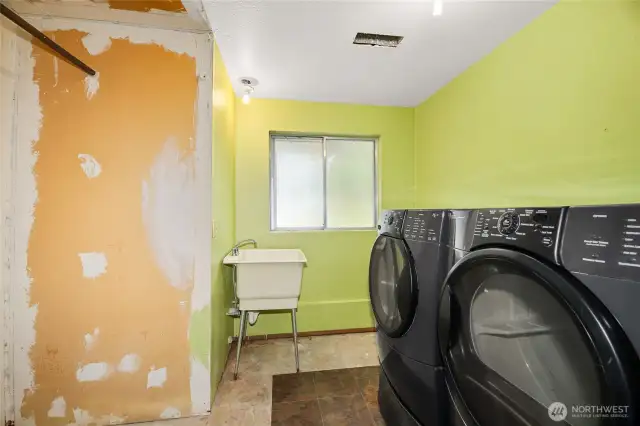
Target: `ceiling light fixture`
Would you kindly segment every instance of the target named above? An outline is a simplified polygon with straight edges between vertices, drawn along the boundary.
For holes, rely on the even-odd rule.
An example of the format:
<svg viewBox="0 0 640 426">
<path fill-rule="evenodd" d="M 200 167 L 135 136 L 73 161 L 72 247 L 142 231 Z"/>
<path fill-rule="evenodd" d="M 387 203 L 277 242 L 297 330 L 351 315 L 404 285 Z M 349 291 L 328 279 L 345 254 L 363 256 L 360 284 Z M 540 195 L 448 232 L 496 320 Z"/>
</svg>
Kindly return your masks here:
<svg viewBox="0 0 640 426">
<path fill-rule="evenodd" d="M 240 79 L 240 83 L 243 85 L 243 89 L 244 93 L 242 99 L 243 104 L 249 104 L 251 99 L 250 97 L 258 83 L 257 79 L 250 77 L 244 77 Z"/>
<path fill-rule="evenodd" d="M 443 12 L 443 0 L 434 0 L 433 7 L 433 15 L 436 16 L 441 16 Z"/>
</svg>

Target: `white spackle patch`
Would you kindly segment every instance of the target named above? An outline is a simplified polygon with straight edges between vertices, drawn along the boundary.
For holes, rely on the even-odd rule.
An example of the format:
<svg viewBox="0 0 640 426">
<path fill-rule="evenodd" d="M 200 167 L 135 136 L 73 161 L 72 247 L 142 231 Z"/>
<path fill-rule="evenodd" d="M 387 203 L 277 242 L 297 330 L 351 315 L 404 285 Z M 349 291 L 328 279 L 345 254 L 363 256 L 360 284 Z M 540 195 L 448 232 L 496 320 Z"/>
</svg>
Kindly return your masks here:
<svg viewBox="0 0 640 426">
<path fill-rule="evenodd" d="M 94 333 L 89 333 L 85 334 L 84 339 L 84 345 L 86 350 L 88 350 L 92 349 L 96 342 L 99 335 L 99 329 L 95 328 L 93 332 Z"/>
<path fill-rule="evenodd" d="M 117 368 L 118 372 L 129 373 L 134 373 L 139 370 L 141 362 L 140 357 L 136 354 L 126 354 L 121 360 Z"/>
<path fill-rule="evenodd" d="M 107 263 L 106 257 L 104 253 L 92 252 L 87 253 L 79 253 L 78 255 L 81 261 L 83 270 L 83 276 L 86 278 L 94 279 L 106 273 Z"/>
<path fill-rule="evenodd" d="M 78 408 L 74 408 L 73 410 L 75 422 L 74 424 L 78 426 L 85 426 L 95 422 L 95 421 L 88 411 Z"/>
<path fill-rule="evenodd" d="M 177 408 L 173 407 L 168 407 L 160 414 L 160 418 L 165 419 L 173 418 L 177 418 L 181 416 L 181 413 Z"/>
<path fill-rule="evenodd" d="M 56 398 L 52 401 L 51 406 L 48 412 L 48 417 L 60 418 L 66 416 L 66 402 L 62 396 Z"/>
<path fill-rule="evenodd" d="M 76 371 L 76 377 L 79 382 L 92 381 L 99 381 L 104 379 L 108 376 L 110 372 L 110 368 L 108 364 L 104 362 L 99 363 L 93 363 L 87 364 L 83 366 Z"/>
<path fill-rule="evenodd" d="M 196 249 L 196 229 L 195 164 L 193 154 L 183 155 L 175 139 L 170 137 L 165 143 L 163 148 L 155 159 L 150 171 L 149 180 L 142 182 L 142 214 L 148 240 L 153 251 L 156 262 L 167 278 L 172 286 L 181 289 L 186 289 L 193 284 Z"/>
<path fill-rule="evenodd" d="M 110 37 L 104 33 L 104 29 L 103 31 L 91 33 L 82 38 L 82 42 L 84 46 L 91 55 L 97 55 L 107 50 L 111 47 L 112 42 Z"/>
<path fill-rule="evenodd" d="M 81 167 L 83 171 L 88 178 L 94 178 L 100 175 L 102 170 L 100 165 L 94 157 L 88 154 L 79 154 L 78 157 L 81 162 Z"/>
<path fill-rule="evenodd" d="M 190 388 L 192 407 L 191 415 L 207 414 L 210 409 L 211 388 L 210 381 L 210 374 L 209 369 L 200 362 L 196 358 L 192 357 L 191 362 Z"/>
<path fill-rule="evenodd" d="M 55 56 L 53 57 L 54 63 L 54 83 L 53 87 L 57 87 L 59 78 L 59 64 L 57 56 Z"/>
<path fill-rule="evenodd" d="M 166 367 L 161 368 L 156 370 L 153 366 L 151 370 L 148 374 L 147 389 L 154 387 L 162 387 L 165 382 L 167 378 L 167 371 Z"/>
<path fill-rule="evenodd" d="M 87 75 L 84 80 L 85 90 L 86 96 L 90 101 L 97 92 L 99 88 L 99 79 L 100 73 L 96 71 L 96 74 L 92 76 L 91 75 Z"/>
<path fill-rule="evenodd" d="M 107 424 L 112 425 L 121 424 L 125 422 L 126 418 L 121 417 L 112 414 L 108 415 L 105 415 L 100 417 L 100 422 L 99 420 L 98 424 Z"/>
</svg>

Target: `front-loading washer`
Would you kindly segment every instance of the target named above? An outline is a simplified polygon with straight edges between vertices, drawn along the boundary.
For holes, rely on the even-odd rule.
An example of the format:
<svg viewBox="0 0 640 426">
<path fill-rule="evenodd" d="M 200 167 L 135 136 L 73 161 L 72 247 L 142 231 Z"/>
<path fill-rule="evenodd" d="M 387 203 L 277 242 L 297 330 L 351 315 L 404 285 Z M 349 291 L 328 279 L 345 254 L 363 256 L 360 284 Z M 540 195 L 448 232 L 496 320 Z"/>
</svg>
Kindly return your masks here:
<svg viewBox="0 0 640 426">
<path fill-rule="evenodd" d="M 398 417 L 400 412 L 406 411 L 415 421 L 425 425 L 446 425 L 448 417 L 446 408 L 448 401 L 443 372 L 442 359 L 438 346 L 437 335 L 438 308 L 441 286 L 454 258 L 448 244 L 450 232 L 450 212 L 441 210 L 384 211 L 379 228 L 379 235 L 373 247 L 371 255 L 369 280 L 371 303 L 377 326 L 377 342 L 382 369 L 380 399 L 381 412 L 390 424 L 404 424 Z M 389 395 L 395 395 L 393 402 Z M 405 424 L 412 424 L 409 418 Z"/>
<path fill-rule="evenodd" d="M 472 213 L 473 232 L 468 239 L 460 241 L 461 258 L 446 276 L 439 309 L 439 339 L 447 384 L 456 421 L 467 426 L 550 426 L 554 425 L 589 426 L 630 426 L 639 424 L 640 318 L 637 306 L 640 295 L 640 206 L 618 206 L 613 207 L 484 209 Z"/>
</svg>

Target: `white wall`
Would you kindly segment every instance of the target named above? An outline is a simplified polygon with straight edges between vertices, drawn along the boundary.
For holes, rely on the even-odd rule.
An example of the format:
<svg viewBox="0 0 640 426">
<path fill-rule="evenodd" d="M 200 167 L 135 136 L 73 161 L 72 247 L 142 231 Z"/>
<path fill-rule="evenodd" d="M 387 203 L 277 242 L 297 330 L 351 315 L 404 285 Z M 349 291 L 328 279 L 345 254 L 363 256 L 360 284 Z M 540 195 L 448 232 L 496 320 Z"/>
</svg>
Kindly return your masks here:
<svg viewBox="0 0 640 426">
<path fill-rule="evenodd" d="M 11 236 L 8 227 L 7 218 L 10 213 L 8 199 L 10 195 L 11 183 L 10 167 L 11 153 L 11 145 L 15 112 L 14 103 L 14 93 L 17 74 L 15 57 L 16 27 L 6 19 L 0 18 L 0 226 L 0 343 L 0 408 L 0 421 L 5 422 L 5 411 L 10 400 L 6 398 L 5 385 L 9 384 L 7 377 L 10 367 L 7 363 L 8 359 L 4 343 L 10 335 L 9 322 L 5 321 L 5 316 L 7 312 L 5 308 L 5 293 L 8 289 L 9 264 Z"/>
</svg>

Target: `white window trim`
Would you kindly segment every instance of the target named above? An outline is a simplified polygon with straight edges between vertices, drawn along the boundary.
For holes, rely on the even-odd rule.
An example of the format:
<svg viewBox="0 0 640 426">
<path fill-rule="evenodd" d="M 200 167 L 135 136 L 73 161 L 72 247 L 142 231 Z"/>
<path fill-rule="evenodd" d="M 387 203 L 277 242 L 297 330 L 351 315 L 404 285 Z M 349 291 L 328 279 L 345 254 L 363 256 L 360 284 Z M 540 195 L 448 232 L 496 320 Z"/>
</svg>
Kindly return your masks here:
<svg viewBox="0 0 640 426">
<path fill-rule="evenodd" d="M 380 185 L 378 177 L 378 150 L 379 140 L 377 137 L 345 136 L 326 136 L 314 134 L 302 134 L 270 133 L 270 140 L 269 154 L 270 170 L 270 232 L 295 232 L 318 231 L 369 231 L 376 230 L 379 214 L 379 187 Z M 275 139 L 306 139 L 322 139 L 323 161 L 323 221 L 324 225 L 320 227 L 314 226 L 289 228 L 276 226 L 277 214 L 276 180 L 275 153 Z M 374 212 L 373 223 L 371 227 L 327 227 L 327 157 L 326 140 L 343 140 L 354 141 L 373 142 L 374 148 L 373 174 L 374 186 Z"/>
</svg>

